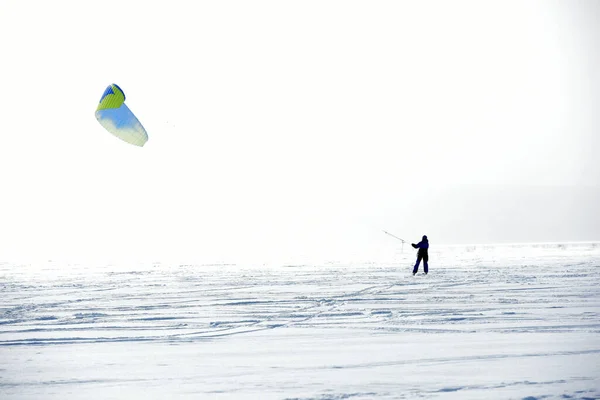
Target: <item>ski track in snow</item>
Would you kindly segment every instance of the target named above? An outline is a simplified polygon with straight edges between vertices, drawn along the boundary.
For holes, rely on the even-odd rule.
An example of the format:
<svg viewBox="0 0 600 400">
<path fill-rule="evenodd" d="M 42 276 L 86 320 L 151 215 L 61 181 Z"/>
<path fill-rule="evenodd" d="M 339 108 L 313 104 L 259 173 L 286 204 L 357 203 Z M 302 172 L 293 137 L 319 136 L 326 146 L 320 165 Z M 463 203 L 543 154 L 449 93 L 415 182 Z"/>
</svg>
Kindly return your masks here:
<svg viewBox="0 0 600 400">
<path fill-rule="evenodd" d="M 284 266 L 214 266 L 154 264 L 128 268 L 110 266 L 89 268 L 49 262 L 39 267 L 0 263 L 0 398 L 70 398 L 69 393 L 86 393 L 85 398 L 154 398 L 142 388 L 163 386 L 167 397 L 269 398 L 286 399 L 439 398 L 600 399 L 600 245 L 500 248 L 482 246 L 437 254 L 433 253 L 429 276 L 409 274 L 412 257 L 406 256 L 403 264 L 340 264 Z M 201 345 L 204 358 L 212 347 L 244 348 L 238 355 L 214 355 L 216 365 L 204 372 L 166 375 L 143 378 L 136 372 L 133 378 L 105 371 L 98 376 L 74 378 L 78 363 L 65 367 L 64 376 L 47 372 L 51 365 L 65 361 L 63 353 L 103 349 L 109 353 L 103 368 L 118 364 L 119 352 L 111 353 L 125 345 L 127 350 L 171 352 L 171 357 L 190 357 Z M 550 373 L 532 372 L 536 365 L 548 366 L 563 365 Z M 538 379 L 518 379 L 522 374 L 504 372 L 513 368 Z M 469 385 L 468 376 L 455 375 L 461 371 L 475 375 Z M 138 369 L 132 364 L 120 367 L 126 372 Z M 253 368 L 253 363 L 267 351 L 268 355 Z M 329 381 L 319 378 L 319 374 L 332 377 Z M 438 376 L 419 376 L 414 371 Z"/>
</svg>

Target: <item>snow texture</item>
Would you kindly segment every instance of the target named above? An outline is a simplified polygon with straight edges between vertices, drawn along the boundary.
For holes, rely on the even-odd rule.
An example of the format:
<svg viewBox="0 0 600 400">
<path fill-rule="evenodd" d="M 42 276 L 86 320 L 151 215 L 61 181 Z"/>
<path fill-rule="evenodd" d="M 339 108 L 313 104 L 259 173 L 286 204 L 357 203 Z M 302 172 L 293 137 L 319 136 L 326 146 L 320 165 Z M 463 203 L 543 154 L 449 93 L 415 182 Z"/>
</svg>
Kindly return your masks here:
<svg viewBox="0 0 600 400">
<path fill-rule="evenodd" d="M 164 263 L 137 265 L 69 265 L 55 261 L 33 264 L 0 263 L 0 399 L 164 399 L 168 398 L 269 399 L 600 399 L 600 243 L 573 244 L 472 246 L 431 248 L 430 275 L 411 276 L 414 253 L 397 254 L 392 262 L 353 263 L 345 262 L 299 265 L 191 265 Z"/>
</svg>

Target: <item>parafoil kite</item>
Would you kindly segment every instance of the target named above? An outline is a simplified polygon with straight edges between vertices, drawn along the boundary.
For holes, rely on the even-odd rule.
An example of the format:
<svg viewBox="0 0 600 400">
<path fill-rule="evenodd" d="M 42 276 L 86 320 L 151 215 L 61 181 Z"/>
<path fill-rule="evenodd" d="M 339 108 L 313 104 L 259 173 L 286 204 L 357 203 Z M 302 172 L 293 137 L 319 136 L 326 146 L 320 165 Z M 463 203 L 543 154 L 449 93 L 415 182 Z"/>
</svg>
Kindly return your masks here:
<svg viewBox="0 0 600 400">
<path fill-rule="evenodd" d="M 100 100 L 99 104 L 96 110 L 95 115 L 99 123 L 108 131 L 117 137 L 128 143 L 139 146 L 143 146 L 148 140 L 147 132 L 136 117 L 127 106 L 125 103 L 125 95 L 121 88 L 115 84 L 111 84 L 106 89 Z"/>
</svg>

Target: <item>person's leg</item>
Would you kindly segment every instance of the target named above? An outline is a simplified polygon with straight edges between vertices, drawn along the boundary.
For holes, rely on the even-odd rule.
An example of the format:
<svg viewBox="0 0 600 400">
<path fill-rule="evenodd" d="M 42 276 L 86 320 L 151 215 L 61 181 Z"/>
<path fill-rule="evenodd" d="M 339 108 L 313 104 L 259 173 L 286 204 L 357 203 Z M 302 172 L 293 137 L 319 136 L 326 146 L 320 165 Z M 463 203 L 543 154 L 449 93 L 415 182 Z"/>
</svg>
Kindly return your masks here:
<svg viewBox="0 0 600 400">
<path fill-rule="evenodd" d="M 413 275 L 417 273 L 422 257 L 420 254 L 417 259 L 416 263 L 413 270 Z"/>
<path fill-rule="evenodd" d="M 423 258 L 424 264 L 424 271 L 426 275 L 428 272 L 428 255 L 427 255 Z"/>
</svg>

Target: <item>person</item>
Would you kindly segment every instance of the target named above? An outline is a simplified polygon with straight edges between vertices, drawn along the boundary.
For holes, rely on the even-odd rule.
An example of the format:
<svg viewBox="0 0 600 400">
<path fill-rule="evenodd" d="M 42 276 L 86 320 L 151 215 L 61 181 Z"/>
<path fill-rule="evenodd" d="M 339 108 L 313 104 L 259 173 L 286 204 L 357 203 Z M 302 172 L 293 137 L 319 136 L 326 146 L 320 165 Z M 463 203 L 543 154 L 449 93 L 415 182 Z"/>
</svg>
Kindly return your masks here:
<svg viewBox="0 0 600 400">
<path fill-rule="evenodd" d="M 421 260 L 423 260 L 424 264 L 424 273 L 427 274 L 428 272 L 428 252 L 429 244 L 428 239 L 426 235 L 422 236 L 422 241 L 417 244 L 411 243 L 412 247 L 418 249 L 417 260 L 413 270 L 413 276 L 417 273 Z"/>
</svg>

